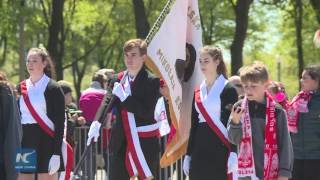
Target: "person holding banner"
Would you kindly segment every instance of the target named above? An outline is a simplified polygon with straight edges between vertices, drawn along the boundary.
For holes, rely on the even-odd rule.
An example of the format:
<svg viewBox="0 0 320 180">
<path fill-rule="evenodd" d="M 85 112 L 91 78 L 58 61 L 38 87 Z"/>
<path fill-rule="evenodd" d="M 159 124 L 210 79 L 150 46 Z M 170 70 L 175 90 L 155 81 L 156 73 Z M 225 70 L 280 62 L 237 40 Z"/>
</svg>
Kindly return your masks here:
<svg viewBox="0 0 320 180">
<path fill-rule="evenodd" d="M 244 87 L 245 95 L 244 99 L 236 103 L 232 110 L 228 124 L 228 135 L 233 144 L 239 145 L 238 168 L 238 180 L 287 180 L 291 177 L 293 162 L 293 152 L 292 145 L 288 129 L 287 122 L 286 113 L 267 90 L 269 83 L 269 77 L 268 72 L 264 64 L 260 63 L 255 63 L 251 65 L 240 68 L 240 77 Z"/>
<path fill-rule="evenodd" d="M 109 180 L 127 180 L 138 175 L 140 179 L 157 179 L 159 167 L 159 152 L 160 150 L 158 137 L 159 133 L 158 125 L 154 118 L 154 112 L 157 101 L 159 97 L 159 79 L 149 72 L 144 65 L 146 59 L 147 49 L 146 43 L 140 39 L 133 39 L 125 42 L 123 49 L 125 55 L 124 60 L 127 70 L 114 76 L 113 85 L 113 90 L 107 92 L 95 118 L 90 127 L 88 135 L 87 146 L 92 140 L 97 141 L 101 124 L 101 119 L 105 119 L 105 111 L 110 101 L 112 94 L 117 97 L 113 105 L 113 109 L 115 109 L 116 120 L 112 124 L 110 144 L 110 173 Z"/>
<path fill-rule="evenodd" d="M 201 86 L 195 88 L 194 100 L 192 108 L 192 122 L 187 151 L 183 164 L 183 169 L 186 175 L 189 175 L 189 180 L 210 179 L 224 180 L 232 178 L 232 173 L 236 171 L 237 163 L 236 146 L 231 144 L 228 139 L 226 126 L 232 105 L 239 99 L 235 88 L 227 81 L 226 68 L 224 63 L 221 48 L 206 46 L 200 50 L 200 68 L 205 78 L 200 85 Z"/>
<path fill-rule="evenodd" d="M 65 116 L 64 95 L 58 83 L 51 79 L 53 72 L 53 68 L 52 63 L 47 51 L 43 48 L 33 48 L 28 51 L 26 66 L 30 76 L 29 78 L 21 82 L 18 88 L 22 96 L 20 97 L 19 102 L 23 132 L 22 141 L 22 148 L 26 149 L 26 148 L 30 149 L 36 153 L 36 168 L 35 172 L 21 171 L 19 179 L 24 180 L 33 180 L 33 173 L 38 173 L 38 180 L 56 180 L 58 177 L 58 171 L 66 171 L 64 179 L 68 179 L 71 171 L 73 155 L 69 145 L 63 142 Z M 65 164 L 66 168 L 63 165 Z"/>
</svg>

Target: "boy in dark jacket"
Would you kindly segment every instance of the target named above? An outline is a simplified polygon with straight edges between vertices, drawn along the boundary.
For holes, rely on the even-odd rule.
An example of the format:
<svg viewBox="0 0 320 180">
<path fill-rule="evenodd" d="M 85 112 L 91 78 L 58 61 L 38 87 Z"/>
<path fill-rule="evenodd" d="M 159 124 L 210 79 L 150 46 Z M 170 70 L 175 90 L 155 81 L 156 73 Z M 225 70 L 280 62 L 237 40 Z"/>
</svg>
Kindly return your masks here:
<svg viewBox="0 0 320 180">
<path fill-rule="evenodd" d="M 257 63 L 240 69 L 240 74 L 241 80 L 244 86 L 245 98 L 234 105 L 228 123 L 228 135 L 232 143 L 239 145 L 238 166 L 238 175 L 240 180 L 249 179 L 280 180 L 286 180 L 291 177 L 293 162 L 293 153 L 291 141 L 287 126 L 287 120 L 285 112 L 266 91 L 269 79 L 266 67 L 260 63 Z"/>
</svg>

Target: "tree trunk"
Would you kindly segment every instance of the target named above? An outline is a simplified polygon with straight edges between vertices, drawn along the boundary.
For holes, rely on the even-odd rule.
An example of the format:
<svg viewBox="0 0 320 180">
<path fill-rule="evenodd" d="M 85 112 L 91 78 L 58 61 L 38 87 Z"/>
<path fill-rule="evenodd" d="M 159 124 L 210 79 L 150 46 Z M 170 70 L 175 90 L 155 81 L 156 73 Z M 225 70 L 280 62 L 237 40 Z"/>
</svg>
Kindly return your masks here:
<svg viewBox="0 0 320 180">
<path fill-rule="evenodd" d="M 237 74 L 239 69 L 243 64 L 243 55 L 242 57 L 243 48 L 246 37 L 249 17 L 248 17 L 250 6 L 253 1 L 254 0 L 238 0 L 234 7 L 235 14 L 236 18 L 236 24 L 234 38 L 231 47 L 231 71 L 232 75 L 233 75 Z"/>
<path fill-rule="evenodd" d="M 302 73 L 304 66 L 303 54 L 303 50 L 302 27 L 303 15 L 303 11 L 302 0 L 295 0 L 294 5 L 294 16 L 296 32 L 296 41 L 297 49 L 298 67 L 298 75 L 299 79 Z"/>
<path fill-rule="evenodd" d="M 2 67 L 5 63 L 7 59 L 8 47 L 8 40 L 7 36 L 3 34 L 0 38 L 0 46 L 3 50 L 2 56 L 0 60 L 0 67 Z"/>
<path fill-rule="evenodd" d="M 318 0 L 310 0 L 310 2 L 316 14 L 317 19 L 319 26 L 320 24 L 320 1 Z"/>
<path fill-rule="evenodd" d="M 148 33 L 150 29 L 150 25 L 149 25 L 145 10 L 144 4 L 143 0 L 132 0 L 134 8 L 135 20 L 136 30 L 136 34 L 138 38 L 140 38 L 145 39 L 148 34 Z"/>
<path fill-rule="evenodd" d="M 25 6 L 25 1 L 23 0 L 20 1 L 19 25 L 19 81 L 23 81 L 21 80 L 25 79 L 25 70 L 24 72 L 26 65 L 26 60 L 25 62 L 26 57 L 25 52 L 25 48 L 24 43 L 25 45 L 25 40 L 24 35 L 25 37 L 24 30 L 24 23 L 25 25 L 24 13 L 23 13 Z"/>
<path fill-rule="evenodd" d="M 64 34 L 63 33 L 63 10 L 64 0 L 52 0 L 52 6 L 51 23 L 49 29 L 49 33 L 48 50 L 53 61 L 55 65 L 56 75 L 56 79 L 59 80 L 63 79 L 63 69 L 62 65 L 63 49 L 64 48 L 63 43 Z"/>
</svg>

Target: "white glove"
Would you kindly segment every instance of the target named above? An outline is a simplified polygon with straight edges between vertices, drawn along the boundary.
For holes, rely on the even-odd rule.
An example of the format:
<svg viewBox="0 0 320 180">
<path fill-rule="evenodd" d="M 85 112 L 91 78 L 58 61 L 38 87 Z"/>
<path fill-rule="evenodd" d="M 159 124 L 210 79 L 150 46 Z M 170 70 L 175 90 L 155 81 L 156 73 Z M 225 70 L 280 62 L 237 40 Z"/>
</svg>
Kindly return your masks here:
<svg viewBox="0 0 320 180">
<path fill-rule="evenodd" d="M 98 138 L 100 134 L 99 135 L 100 131 L 101 123 L 97 121 L 93 121 L 91 125 L 88 133 L 87 146 L 89 146 L 90 145 L 93 138 L 94 138 L 94 142 L 97 142 Z"/>
<path fill-rule="evenodd" d="M 116 95 L 120 100 L 121 102 L 125 101 L 125 100 L 130 94 L 129 92 L 125 91 L 124 87 L 119 83 L 117 82 L 115 82 L 114 85 L 112 92 L 112 94 Z"/>
<path fill-rule="evenodd" d="M 60 167 L 60 156 L 58 155 L 52 155 L 50 159 L 48 167 L 48 171 L 49 175 L 52 175 L 58 171 Z"/>
<path fill-rule="evenodd" d="M 235 152 L 231 152 L 229 155 L 227 164 L 228 170 L 227 172 L 229 173 L 227 174 L 235 172 L 238 170 L 238 158 L 236 153 Z"/>
<path fill-rule="evenodd" d="M 185 175 L 188 176 L 189 174 L 190 165 L 191 157 L 187 155 L 186 155 L 183 162 L 183 170 Z"/>
</svg>

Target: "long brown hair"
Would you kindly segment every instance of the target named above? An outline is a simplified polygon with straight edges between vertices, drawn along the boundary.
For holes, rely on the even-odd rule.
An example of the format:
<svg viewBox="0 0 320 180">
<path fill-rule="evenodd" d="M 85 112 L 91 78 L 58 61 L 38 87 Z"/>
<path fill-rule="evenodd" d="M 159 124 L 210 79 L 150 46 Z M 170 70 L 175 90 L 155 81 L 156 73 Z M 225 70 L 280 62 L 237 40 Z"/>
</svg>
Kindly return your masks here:
<svg viewBox="0 0 320 180">
<path fill-rule="evenodd" d="M 217 70 L 216 70 L 218 75 L 222 74 L 225 78 L 229 78 L 227 76 L 227 72 L 226 65 L 225 65 L 223 57 L 221 48 L 217 47 L 209 46 L 203 46 L 205 47 L 201 48 L 200 52 L 207 53 L 212 57 L 214 61 L 218 60 L 220 61 L 218 67 L 217 65 Z"/>
<path fill-rule="evenodd" d="M 47 61 L 47 64 L 45 68 L 44 69 L 44 73 L 49 77 L 55 79 L 56 76 L 53 63 L 50 56 L 48 52 L 44 47 L 40 45 L 38 48 L 32 48 L 29 50 L 27 58 L 28 58 L 31 53 L 34 54 L 36 54 L 40 56 L 43 62 L 46 61 Z"/>
</svg>

